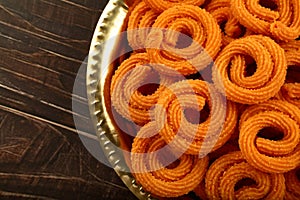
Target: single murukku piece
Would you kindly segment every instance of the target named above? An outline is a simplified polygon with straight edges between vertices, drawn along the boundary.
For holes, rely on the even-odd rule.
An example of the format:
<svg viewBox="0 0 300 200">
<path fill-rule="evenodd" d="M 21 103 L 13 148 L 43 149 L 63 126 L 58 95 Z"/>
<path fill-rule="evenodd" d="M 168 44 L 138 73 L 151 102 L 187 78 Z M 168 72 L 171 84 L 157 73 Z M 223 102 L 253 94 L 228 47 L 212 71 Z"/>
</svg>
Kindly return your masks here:
<svg viewBox="0 0 300 200">
<path fill-rule="evenodd" d="M 246 0 L 238 0 L 234 1 L 231 1 L 231 9 L 240 23 L 249 29 L 256 33 L 257 33 L 273 37 L 277 40 L 281 40 L 286 41 L 293 40 L 299 37 L 300 33 L 300 0 L 296 0 L 282 1 L 278 0 L 270 1 Z"/>
<path fill-rule="evenodd" d="M 223 34 L 222 43 L 224 47 L 234 40 L 238 38 L 245 37 L 252 34 L 252 32 L 247 29 L 239 23 L 237 19 L 235 18 L 230 9 L 230 7 L 222 7 L 212 11 L 211 14 L 216 20 L 220 26 L 224 24 L 225 24 L 223 29 L 222 32 Z"/>
<path fill-rule="evenodd" d="M 215 85 L 221 92 L 225 87 L 225 92 L 228 99 L 241 104 L 256 104 L 267 100 L 274 96 L 278 93 L 285 80 L 287 68 L 287 63 L 284 51 L 278 44 L 269 37 L 258 35 L 253 35 L 243 38 L 237 39 L 226 46 L 219 54 L 214 64 L 212 72 L 212 77 Z"/>
<path fill-rule="evenodd" d="M 300 199 L 300 165 L 298 168 L 288 172 L 284 175 L 285 177 L 286 188 L 286 192 L 285 199 L 288 200 L 296 200 Z"/>
<path fill-rule="evenodd" d="M 235 39 L 247 36 L 252 34 L 252 31 L 251 31 L 240 24 L 239 22 L 231 11 L 230 6 L 230 0 L 213 0 L 204 8 L 214 17 L 221 28 L 223 35 L 222 42 L 223 46 L 225 46 Z"/>
<path fill-rule="evenodd" d="M 152 195 L 162 197 L 177 197 L 186 194 L 191 191 L 202 181 L 208 166 L 208 157 L 206 157 L 199 159 L 199 157 L 185 154 L 176 154 L 176 152 L 171 152 L 168 146 L 158 134 L 157 126 L 154 124 L 157 122 L 150 122 L 141 128 L 134 140 L 131 152 L 131 169 L 136 179 L 143 187 L 143 189 L 151 193 Z"/>
<path fill-rule="evenodd" d="M 227 154 L 219 158 L 214 162 L 210 166 L 206 174 L 205 179 L 205 189 L 208 199 L 213 199 L 215 200 L 222 199 L 283 199 L 285 194 L 285 180 L 283 174 L 271 174 L 260 171 L 248 164 L 243 155 L 240 151 L 236 151 Z"/>
<path fill-rule="evenodd" d="M 144 0 L 146 4 L 157 12 L 160 13 L 172 7 L 177 6 L 183 4 L 198 6 L 202 5 L 205 1 L 206 0 L 162 0 L 158 1 L 154 0 Z"/>
<path fill-rule="evenodd" d="M 175 76 L 179 74 L 186 75 L 194 74 L 208 66 L 216 56 L 220 49 L 222 37 L 220 28 L 217 23 L 211 15 L 203 9 L 196 6 L 188 5 L 180 5 L 168 9 L 159 15 L 152 27 L 146 43 L 147 49 L 151 63 L 157 63 L 165 66 L 166 67 L 161 66 L 157 67 L 157 70 L 165 74 Z M 173 73 L 169 70 L 166 71 L 166 68 L 174 68 Z"/>
<path fill-rule="evenodd" d="M 127 31 L 127 37 L 129 45 L 135 50 L 140 50 L 144 48 L 145 48 L 145 43 L 146 39 L 151 27 L 158 15 L 158 14 L 154 12 L 151 8 L 146 5 L 144 1 L 142 1 L 135 5 L 135 6 L 130 13 L 128 22 Z"/>
<path fill-rule="evenodd" d="M 299 107 L 300 109 L 300 51 L 296 51 L 290 50 L 286 52 L 286 56 L 288 68 L 285 82 L 278 94 L 276 96 L 278 99 L 285 100 Z"/>
<path fill-rule="evenodd" d="M 132 121 L 139 125 L 143 125 L 150 121 L 150 115 L 149 111 L 156 103 L 158 98 L 166 85 L 170 84 L 173 80 L 170 79 L 164 76 L 162 76 L 157 72 L 149 65 L 149 61 L 148 57 L 146 53 L 139 53 L 131 55 L 128 59 L 123 61 L 116 71 L 111 80 L 111 86 L 110 90 L 111 96 L 111 101 L 113 106 L 118 113 L 125 118 L 130 121 Z M 150 88 L 146 86 L 151 84 L 156 86 L 151 94 L 144 93 L 140 89 L 143 87 L 147 87 L 146 90 Z"/>
<path fill-rule="evenodd" d="M 154 118 L 158 125 L 159 133 L 174 151 L 197 155 L 206 155 L 210 152 L 219 148 L 228 141 L 236 126 L 237 118 L 237 111 L 235 103 L 226 100 L 224 96 L 220 93 L 210 84 L 201 80 L 184 80 L 170 85 L 161 95 L 154 109 Z"/>
<path fill-rule="evenodd" d="M 300 165 L 300 109 L 296 106 L 285 101 L 277 100 L 270 100 L 263 103 L 249 107 L 243 114 L 240 119 L 239 130 L 240 130 L 239 139 L 239 146 L 246 160 L 254 167 L 262 171 L 272 173 L 283 173 L 294 169 Z M 265 133 L 265 129 L 271 129 L 270 130 Z"/>
</svg>

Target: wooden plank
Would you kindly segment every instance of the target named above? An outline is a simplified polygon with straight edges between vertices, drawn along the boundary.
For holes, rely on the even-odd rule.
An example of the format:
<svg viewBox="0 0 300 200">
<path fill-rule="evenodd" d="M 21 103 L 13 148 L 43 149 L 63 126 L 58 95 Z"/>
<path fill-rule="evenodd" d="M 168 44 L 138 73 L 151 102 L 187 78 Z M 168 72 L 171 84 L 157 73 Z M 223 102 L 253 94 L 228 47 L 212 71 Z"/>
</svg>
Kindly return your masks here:
<svg viewBox="0 0 300 200">
<path fill-rule="evenodd" d="M 79 137 L 85 137 L 97 152 L 96 156 L 101 160 L 105 158 L 99 147 L 98 142 L 93 134 L 92 126 L 89 116 L 85 91 L 85 73 L 78 76 L 79 83 L 77 93 L 73 95 L 73 87 L 78 70 L 87 55 L 94 28 L 105 5 L 108 0 L 23 0 L 21 4 L 20 0 L 0 1 L 0 199 L 125 199 L 135 199 L 113 170 L 92 156 L 82 143 Z M 73 115 L 77 116 L 79 132 L 74 128 Z M 72 98 L 78 109 L 72 111 Z"/>
<path fill-rule="evenodd" d="M 3 94 L 0 100 L 1 104 L 49 119 L 74 128 L 73 117 L 72 104 L 71 100 L 74 99 L 80 113 L 74 113 L 83 119 L 82 131 L 90 131 L 91 125 L 89 119 L 89 115 L 86 103 L 86 95 L 83 93 L 76 95 L 72 94 L 74 82 L 78 70 L 87 55 L 90 41 L 93 31 L 83 32 L 81 27 L 73 26 L 66 26 L 65 23 L 73 24 L 77 23 L 77 19 L 85 18 L 84 16 L 89 16 L 86 20 L 85 24 L 91 24 L 90 18 L 97 22 L 101 9 L 86 8 L 82 5 L 78 5 L 69 1 L 60 1 L 56 4 L 50 2 L 40 1 L 30 1 L 26 4 L 19 5 L 16 0 L 9 3 L 1 1 L 0 10 L 0 74 L 1 78 L 0 83 L 1 90 Z M 80 16 L 72 21 L 59 23 L 55 24 L 56 32 L 52 33 L 44 27 L 37 27 L 34 22 L 42 16 L 36 16 L 35 12 L 29 12 L 33 9 L 40 10 L 35 7 L 43 7 L 44 10 L 58 10 L 63 9 Z M 57 19 L 64 19 L 64 17 L 54 14 L 47 13 L 40 13 L 44 15 L 42 21 L 52 21 L 52 15 L 59 16 Z M 85 90 L 85 75 L 83 72 L 79 77 L 81 80 L 79 87 Z M 78 30 L 84 39 L 72 38 L 74 30 Z M 72 34 L 67 37 L 61 35 L 59 31 L 64 28 Z M 88 15 L 82 10 L 89 11 Z M 78 11 L 83 12 L 79 15 Z"/>
<path fill-rule="evenodd" d="M 12 112 L 12 110 L 0 105 L 0 195 L 26 197 L 27 194 L 33 198 L 45 197 L 50 198 L 84 198 L 101 199 L 105 198 L 114 199 L 121 199 L 125 195 L 133 199 L 135 199 L 121 182 L 112 169 L 102 164 L 88 153 L 76 134 L 61 127 L 54 126 L 39 120 L 31 118 L 21 113 Z"/>
<path fill-rule="evenodd" d="M 87 104 L 85 100 L 77 99 L 76 103 L 77 107 L 81 107 L 76 110 L 82 113 L 76 113 L 72 111 L 72 101 L 71 97 L 69 97 L 42 84 L 31 82 L 27 79 L 20 76 L 14 76 L 9 73 L 0 69 L 0 73 L 4 78 L 0 78 L 0 104 L 8 106 L 41 117 L 63 124 L 70 127 L 74 127 L 73 115 L 75 115 L 81 119 L 82 123 L 80 129 L 88 132 L 92 132 L 90 121 Z"/>
<path fill-rule="evenodd" d="M 5 1 L 1 3 L 5 8 L 2 12 L 4 11 L 11 16 L 11 19 L 7 19 L 11 25 L 17 25 L 22 28 L 38 33 L 42 33 L 42 35 L 54 36 L 59 38 L 78 39 L 76 40 L 85 39 L 87 34 L 93 31 L 95 25 L 98 19 L 94 16 L 99 16 L 101 9 L 94 9 L 86 8 L 77 4 L 65 1 L 54 0 L 50 1 L 41 0 L 37 1 L 28 0 L 24 0 L 24 3 L 20 4 L 18 0 L 13 0 L 9 1 Z M 72 32 L 69 30 L 72 29 Z M 103 1 L 104 3 L 107 1 Z"/>
</svg>

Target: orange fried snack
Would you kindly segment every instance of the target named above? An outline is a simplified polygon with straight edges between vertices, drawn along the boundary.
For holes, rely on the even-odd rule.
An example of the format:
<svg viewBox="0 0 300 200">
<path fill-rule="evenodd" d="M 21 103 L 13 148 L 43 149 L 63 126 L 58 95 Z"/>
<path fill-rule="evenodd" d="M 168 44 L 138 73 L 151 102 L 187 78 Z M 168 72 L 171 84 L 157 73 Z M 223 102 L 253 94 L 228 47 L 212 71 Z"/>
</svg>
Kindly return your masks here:
<svg viewBox="0 0 300 200">
<path fill-rule="evenodd" d="M 125 118 L 138 124 L 141 125 L 145 124 L 150 121 L 149 109 L 156 104 L 158 98 L 163 90 L 165 86 L 171 83 L 171 79 L 161 76 L 149 65 L 149 61 L 148 57 L 146 53 L 138 53 L 134 54 L 124 61 L 121 64 L 115 72 L 111 80 L 111 87 L 110 91 L 112 104 L 118 113 Z M 147 78 L 151 83 L 160 85 L 152 94 L 144 94 L 138 90 L 147 83 Z"/>
<path fill-rule="evenodd" d="M 285 194 L 285 180 L 283 174 L 273 174 L 265 173 L 260 171 L 248 164 L 240 151 L 236 151 L 227 154 L 217 159 L 209 168 L 206 174 L 205 179 L 205 190 L 208 198 L 216 200 L 221 199 L 283 199 Z"/>
<path fill-rule="evenodd" d="M 225 89 L 225 92 L 228 99 L 243 104 L 256 104 L 267 100 L 276 95 L 284 83 L 287 69 L 287 63 L 284 51 L 277 43 L 268 37 L 257 35 L 253 35 L 233 41 L 222 50 L 216 59 L 213 69 L 212 77 L 215 84 L 218 89 L 221 90 Z M 255 67 L 254 73 L 250 73 L 252 65 Z M 253 58 L 254 61 L 250 62 L 248 58 Z"/>
<path fill-rule="evenodd" d="M 210 151 L 218 149 L 229 139 L 235 128 L 237 120 L 237 109 L 235 103 L 225 100 L 223 96 L 215 90 L 212 86 L 205 82 L 200 80 L 186 80 L 184 81 L 176 82 L 163 91 L 154 109 L 154 118 L 158 125 L 159 133 L 166 142 L 172 147 L 174 151 L 197 155 L 207 155 Z M 187 113 L 192 110 L 193 112 L 192 116 L 193 121 L 189 120 Z M 201 111 L 205 111 L 208 112 L 207 118 L 201 118 L 202 117 Z M 208 106 L 208 110 L 204 108 Z"/>
<path fill-rule="evenodd" d="M 128 10 L 127 39 L 134 52 L 130 57 L 122 62 L 111 79 L 110 92 L 113 111 L 119 113 L 118 119 L 124 118 L 141 126 L 132 128 L 125 125 L 135 136 L 134 141 L 120 141 L 132 146 L 128 163 L 135 180 L 142 185 L 142 189 L 150 193 L 156 199 L 188 199 L 195 194 L 202 199 L 300 199 L 300 192 L 300 83 L 299 79 L 300 53 L 300 0 L 185 0 L 144 0 L 135 2 Z"/>
<path fill-rule="evenodd" d="M 222 24 L 225 24 L 223 30 L 222 29 L 223 34 L 222 43 L 224 47 L 232 41 L 238 38 L 247 36 L 251 34 L 251 31 L 250 31 L 240 24 L 238 20 L 236 19 L 231 11 L 230 6 L 230 0 L 213 0 L 205 7 L 207 11 L 211 13 L 211 14 L 216 20 L 220 26 L 221 28 Z"/>
<path fill-rule="evenodd" d="M 153 0 L 144 0 L 146 4 L 156 11 L 156 12 L 160 13 L 174 6 L 180 5 L 183 4 L 198 6 L 202 5 L 205 1 L 206 0 L 159 0 L 161 1 Z"/>
<path fill-rule="evenodd" d="M 135 50 L 139 50 L 144 48 L 145 46 L 145 42 L 150 29 L 149 28 L 151 27 L 158 15 L 157 13 L 156 13 L 150 8 L 146 5 L 144 1 L 141 1 L 134 7 L 130 14 L 128 22 L 127 33 L 127 37 L 129 45 Z"/>
<path fill-rule="evenodd" d="M 300 0 L 296 0 L 282 1 L 278 0 L 272 1 L 268 1 L 266 0 L 261 2 L 268 5 L 264 6 L 259 3 L 261 1 L 253 0 L 236 0 L 231 2 L 231 9 L 240 23 L 249 29 L 256 33 L 265 35 L 273 37 L 277 40 L 281 40 L 285 41 L 294 40 L 300 36 Z"/>
<path fill-rule="evenodd" d="M 299 107 L 300 109 L 300 72 L 300 51 L 288 51 L 287 50 L 286 55 L 288 66 L 287 77 L 284 84 L 279 92 L 276 97 L 282 100 L 288 101 L 289 102 Z"/>
<path fill-rule="evenodd" d="M 232 17 L 231 12 L 229 7 L 221 7 L 223 8 L 218 8 L 218 9 L 211 12 L 212 16 L 215 18 L 219 25 L 225 23 L 225 25 L 223 33 L 223 37 L 222 41 L 224 47 L 225 46 L 238 37 L 242 34 L 242 30 L 236 18 Z"/>
<path fill-rule="evenodd" d="M 283 173 L 294 169 L 300 165 L 300 111 L 298 107 L 285 101 L 275 100 L 272 100 L 247 108 L 240 119 L 240 124 L 239 145 L 242 152 L 249 164 L 262 171 L 272 173 Z M 263 132 L 264 129 L 270 127 L 274 129 L 271 133 L 265 136 Z M 275 130 L 278 130 L 281 134 L 274 138 L 275 134 Z"/>
<path fill-rule="evenodd" d="M 203 9 L 196 6 L 188 5 L 179 5 L 168 9 L 159 15 L 152 27 L 146 43 L 147 50 L 151 63 L 155 63 L 167 66 L 165 67 L 161 66 L 157 67 L 157 70 L 165 74 L 175 76 L 179 73 L 183 75 L 188 75 L 196 73 L 209 65 L 216 56 L 220 49 L 222 36 L 220 28 L 212 16 Z M 173 68 L 175 71 L 166 70 L 167 67 Z"/>
<path fill-rule="evenodd" d="M 286 192 L 285 199 L 288 200 L 296 200 L 300 199 L 300 165 L 298 168 L 288 172 L 285 174 Z"/>
<path fill-rule="evenodd" d="M 178 158 L 173 160 L 178 162 L 175 166 L 169 167 L 171 160 L 169 160 L 173 153 L 168 149 L 168 145 L 164 141 L 157 133 L 157 127 L 155 122 L 150 122 L 141 128 L 134 140 L 131 152 L 131 167 L 136 179 L 143 187 L 146 190 L 155 196 L 164 197 L 177 197 L 186 194 L 191 191 L 202 181 L 208 166 L 208 157 L 201 158 L 200 160 L 198 156 L 183 154 Z"/>
</svg>

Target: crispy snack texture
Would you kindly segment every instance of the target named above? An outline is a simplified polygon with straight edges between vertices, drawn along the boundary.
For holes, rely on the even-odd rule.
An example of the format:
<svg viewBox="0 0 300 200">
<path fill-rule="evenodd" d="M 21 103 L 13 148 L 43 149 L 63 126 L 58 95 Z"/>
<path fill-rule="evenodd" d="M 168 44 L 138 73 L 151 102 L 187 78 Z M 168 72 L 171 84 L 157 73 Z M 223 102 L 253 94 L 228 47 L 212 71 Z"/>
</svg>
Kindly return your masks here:
<svg viewBox="0 0 300 200">
<path fill-rule="evenodd" d="M 186 199 L 196 195 L 202 199 L 300 199 L 300 31 L 300 0 L 143 0 L 134 2 L 129 9 L 126 27 L 128 44 L 133 49 L 114 70 L 110 80 L 109 91 L 112 113 L 116 114 L 118 119 L 134 126 L 128 128 L 128 134 L 123 127 L 121 138 L 125 138 L 130 151 L 128 157 L 128 164 L 134 177 L 144 190 L 159 199 Z"/>
</svg>

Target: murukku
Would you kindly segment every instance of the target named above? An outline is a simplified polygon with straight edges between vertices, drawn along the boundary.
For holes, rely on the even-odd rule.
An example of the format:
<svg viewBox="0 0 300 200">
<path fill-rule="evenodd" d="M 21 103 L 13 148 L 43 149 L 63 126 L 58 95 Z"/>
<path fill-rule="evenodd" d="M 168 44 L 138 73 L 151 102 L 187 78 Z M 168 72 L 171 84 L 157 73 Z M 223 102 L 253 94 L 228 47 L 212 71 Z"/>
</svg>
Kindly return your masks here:
<svg viewBox="0 0 300 200">
<path fill-rule="evenodd" d="M 205 177 L 205 190 L 207 195 L 209 199 L 268 199 L 283 199 L 285 194 L 285 180 L 283 174 L 273 174 L 265 173 L 260 171 L 248 164 L 240 151 L 236 151 L 227 154 L 219 158 L 211 165 L 208 170 Z"/>
<path fill-rule="evenodd" d="M 215 150 L 222 146 L 230 137 L 236 127 L 237 117 L 237 111 L 235 103 L 225 100 L 222 95 L 218 92 L 207 82 L 199 80 L 184 80 L 173 84 L 163 91 L 154 109 L 154 118 L 158 125 L 159 133 L 166 142 L 176 151 L 196 155 L 207 155 L 210 151 Z M 193 121 L 189 120 L 186 114 L 188 110 L 194 111 L 192 115 Z M 206 118 L 201 118 L 201 111 L 205 111 L 208 112 Z M 208 106 L 208 110 L 204 109 Z"/>
<path fill-rule="evenodd" d="M 287 101 L 293 104 L 298 106 L 300 108 L 300 57 L 300 51 L 287 51 L 286 54 L 288 68 L 285 82 L 280 91 L 277 95 L 276 97 L 279 99 Z"/>
<path fill-rule="evenodd" d="M 286 192 L 285 199 L 288 200 L 296 200 L 300 199 L 300 167 L 298 167 L 298 168 L 288 172 L 283 176 L 285 176 L 286 184 Z"/>
<path fill-rule="evenodd" d="M 110 91 L 112 107 L 112 114 L 118 113 L 115 120 L 116 124 L 124 118 L 128 120 L 121 131 L 133 132 L 134 139 L 121 135 L 121 142 L 125 150 L 130 150 L 131 154 L 125 158 L 136 181 L 142 185 L 142 189 L 150 193 L 154 198 L 165 199 L 191 199 L 195 194 L 202 199 L 300 199 L 300 179 L 300 69 L 300 0 L 195 0 L 144 0 L 134 2 L 128 11 L 127 40 L 134 51 L 115 71 L 110 83 Z"/>
<path fill-rule="evenodd" d="M 127 119 L 141 125 L 145 124 L 150 121 L 150 116 L 149 109 L 156 104 L 158 98 L 166 85 L 168 85 L 173 81 L 165 76 L 160 76 L 149 64 L 149 60 L 146 53 L 138 53 L 134 54 L 124 61 L 121 64 L 115 72 L 111 80 L 111 87 L 110 91 L 112 104 L 118 113 Z M 151 94 L 144 94 L 138 89 L 149 83 L 158 85 L 157 89 Z"/>
<path fill-rule="evenodd" d="M 284 83 L 287 69 L 287 63 L 284 51 L 277 43 L 268 37 L 257 35 L 252 35 L 234 41 L 227 45 L 219 54 L 215 61 L 212 74 L 213 80 L 217 88 L 222 91 L 225 88 L 226 97 L 230 100 L 244 104 L 254 104 L 265 101 L 276 95 Z M 248 58 L 251 61 L 247 61 Z"/>
<path fill-rule="evenodd" d="M 257 0 L 236 0 L 231 2 L 231 9 L 240 23 L 246 27 L 256 33 L 271 36 L 276 39 L 286 41 L 293 40 L 299 37 L 300 33 L 300 0 L 279 1 L 281 0 L 267 1 L 261 1 L 261 2 L 270 4 L 265 7 Z"/>
<path fill-rule="evenodd" d="M 220 8 L 211 12 L 212 15 L 216 20 L 221 27 L 222 24 L 226 24 L 224 26 L 224 30 L 222 31 L 223 35 L 222 42 L 223 46 L 225 46 L 229 44 L 231 42 L 238 38 L 249 36 L 253 33 L 247 29 L 240 24 L 237 19 L 233 16 L 229 7 L 223 7 L 221 8 Z"/>
<path fill-rule="evenodd" d="M 272 173 L 283 173 L 294 169 L 300 165 L 300 111 L 298 107 L 285 101 L 275 100 L 270 100 L 265 102 L 248 108 L 241 117 L 239 127 L 240 125 L 239 144 L 242 153 L 249 164 L 262 171 Z M 266 128 L 273 128 L 274 130 L 269 134 L 264 134 L 263 130 Z M 275 134 L 275 132 L 279 132 L 281 134 Z"/>
<path fill-rule="evenodd" d="M 156 12 L 160 13 L 172 7 L 184 4 L 189 5 L 199 6 L 203 4 L 206 1 L 204 0 L 162 0 L 158 1 L 154 0 L 144 0 L 146 4 L 156 11 Z"/>
<path fill-rule="evenodd" d="M 208 157 L 201 158 L 200 160 L 198 156 L 183 154 L 176 160 L 180 163 L 168 168 L 169 160 L 173 153 L 168 149 L 168 145 L 164 141 L 157 133 L 157 127 L 154 122 L 150 122 L 141 128 L 134 140 L 131 152 L 131 167 L 136 179 L 143 187 L 147 191 L 156 196 L 163 197 L 177 197 L 186 194 L 192 190 L 202 181 L 208 166 Z"/>
<path fill-rule="evenodd" d="M 146 39 L 151 27 L 158 15 L 157 13 L 156 13 L 150 8 L 146 5 L 144 1 L 141 1 L 134 7 L 130 14 L 128 22 L 127 33 L 127 37 L 129 45 L 135 50 L 140 50 L 144 48 L 145 48 L 145 43 Z"/>
<path fill-rule="evenodd" d="M 236 19 L 231 11 L 230 6 L 230 0 L 213 0 L 205 7 L 207 11 L 211 13 L 211 15 L 214 17 L 221 28 L 223 33 L 222 42 L 223 46 L 225 46 L 231 42 L 232 41 L 238 38 L 247 36 L 252 34 L 252 32 L 247 29 L 239 23 L 240 22 Z"/>
<path fill-rule="evenodd" d="M 166 67 L 158 66 L 157 70 L 168 75 L 176 76 L 178 72 L 183 75 L 187 75 L 194 74 L 208 66 L 216 56 L 220 49 L 221 45 L 221 31 L 218 25 L 212 16 L 203 9 L 196 6 L 188 5 L 180 5 L 168 9 L 159 15 L 152 27 L 146 43 L 147 49 L 151 63 L 156 63 L 167 66 Z M 164 69 L 168 67 L 175 69 L 173 73 Z"/>
</svg>

